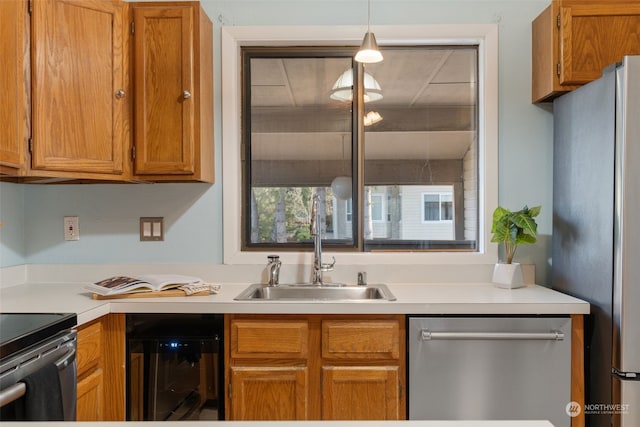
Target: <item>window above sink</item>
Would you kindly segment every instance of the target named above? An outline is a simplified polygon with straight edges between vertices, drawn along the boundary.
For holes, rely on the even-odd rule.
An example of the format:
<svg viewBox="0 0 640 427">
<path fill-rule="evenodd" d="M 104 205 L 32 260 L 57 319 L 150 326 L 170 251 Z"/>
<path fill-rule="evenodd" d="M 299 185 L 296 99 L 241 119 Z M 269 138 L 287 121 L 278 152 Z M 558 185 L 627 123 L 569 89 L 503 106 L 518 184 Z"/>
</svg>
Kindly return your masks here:
<svg viewBox="0 0 640 427">
<path fill-rule="evenodd" d="M 467 75 L 456 85 L 454 76 L 448 75 L 451 84 L 439 86 L 435 65 L 430 88 L 411 87 L 417 108 L 398 113 L 402 85 L 392 84 L 403 78 L 387 71 L 386 88 L 379 83 L 372 88 L 373 99 L 382 93 L 383 100 L 337 101 L 331 97 L 344 73 L 352 71 L 353 93 L 367 95 L 367 77 L 386 74 L 372 63 L 362 70 L 350 57 L 361 39 L 360 27 L 223 27 L 222 34 L 224 247 L 225 263 L 263 263 L 267 253 L 279 251 L 285 263 L 309 263 L 311 243 L 304 231 L 305 193 L 323 192 L 327 238 L 323 243 L 326 251 L 339 250 L 340 263 L 494 263 L 498 257 L 495 245 L 488 244 L 490 211 L 497 203 L 497 27 L 493 25 L 456 25 L 448 26 L 378 26 L 375 31 L 389 64 L 405 61 L 424 50 L 446 62 L 446 58 L 459 57 L 458 64 Z M 298 199 L 299 230 L 291 230 L 296 218 L 282 219 L 285 235 L 278 237 L 274 207 L 288 198 Z M 456 88 L 463 85 L 464 105 L 421 106 L 419 100 L 429 89 L 434 103 Z M 449 130 L 438 132 L 437 110 L 455 110 L 455 119 L 468 125 L 457 132 Z M 337 176 L 345 177 L 351 194 L 340 197 L 332 183 Z M 366 127 L 365 116 L 375 108 L 382 110 L 382 121 Z M 465 174 L 475 177 L 474 192 L 464 191 L 462 180 Z M 440 149 L 453 150 L 458 143 L 462 156 L 439 153 Z M 304 87 L 303 75 L 312 75 L 313 87 Z M 402 205 L 413 199 L 417 202 L 413 213 Z M 443 167 L 449 157 L 461 169 L 455 173 L 453 164 Z M 465 166 L 464 153 L 471 151 L 472 155 Z M 412 220 L 418 228 L 403 230 Z M 283 75 L 288 79 L 284 87 L 278 83 Z M 290 94 L 287 100 L 278 92 L 284 90 Z M 394 131 L 394 126 L 404 128 L 405 132 Z M 309 117 L 309 108 L 319 111 Z"/>
</svg>

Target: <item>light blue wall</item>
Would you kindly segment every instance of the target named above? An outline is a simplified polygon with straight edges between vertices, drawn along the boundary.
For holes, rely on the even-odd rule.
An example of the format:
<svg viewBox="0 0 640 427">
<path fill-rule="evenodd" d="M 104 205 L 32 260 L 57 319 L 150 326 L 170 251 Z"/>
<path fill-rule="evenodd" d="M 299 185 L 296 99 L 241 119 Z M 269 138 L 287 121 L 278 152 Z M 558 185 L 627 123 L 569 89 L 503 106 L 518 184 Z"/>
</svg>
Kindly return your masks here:
<svg viewBox="0 0 640 427">
<path fill-rule="evenodd" d="M 319 0 L 261 1 L 230 0 L 226 1 L 203 0 L 202 4 L 214 23 L 215 98 L 216 184 L 88 185 L 30 185 L 0 184 L 2 199 L 0 219 L 8 224 L 0 230 L 0 266 L 28 263 L 222 263 L 222 249 L 221 127 L 220 89 L 220 25 L 309 25 L 366 24 L 366 1 Z M 539 222 L 542 241 L 533 247 L 520 249 L 519 261 L 535 262 L 543 279 L 550 251 L 552 168 L 552 114 L 530 103 L 531 81 L 531 22 L 548 4 L 549 0 L 507 0 L 499 1 L 465 0 L 374 0 L 371 4 L 371 20 L 373 25 L 396 24 L 499 23 L 499 166 L 499 196 L 501 205 L 516 209 L 525 204 L 544 206 Z M 138 220 L 139 216 L 165 216 L 167 232 L 164 242 L 138 242 Z M 63 242 L 61 218 L 65 215 L 79 215 L 81 239 L 77 242 Z"/>
</svg>

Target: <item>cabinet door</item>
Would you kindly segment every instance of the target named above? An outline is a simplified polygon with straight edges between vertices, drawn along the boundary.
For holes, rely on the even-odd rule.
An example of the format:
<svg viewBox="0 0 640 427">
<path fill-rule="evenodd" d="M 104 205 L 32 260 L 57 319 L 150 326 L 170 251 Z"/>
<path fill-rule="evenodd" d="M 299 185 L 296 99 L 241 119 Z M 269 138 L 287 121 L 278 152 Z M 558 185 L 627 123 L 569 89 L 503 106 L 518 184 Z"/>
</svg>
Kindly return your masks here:
<svg viewBox="0 0 640 427">
<path fill-rule="evenodd" d="M 27 101 L 28 65 L 27 15 L 26 10 L 28 2 L 21 0 L 0 1 L 0 53 L 0 94 L 0 138 L 0 174 L 17 175 L 23 166 L 28 134 L 28 105 Z"/>
<path fill-rule="evenodd" d="M 77 412 L 76 421 L 104 421 L 103 413 L 104 379 L 103 370 L 99 368 L 77 383 Z"/>
<path fill-rule="evenodd" d="M 351 366 L 342 366 L 338 367 L 326 366 L 322 368 L 322 420 L 398 420 L 401 416 L 401 403 L 399 375 L 399 366 L 371 366 L 367 367 Z"/>
<path fill-rule="evenodd" d="M 640 54 L 640 5 L 635 4 L 601 5 L 594 6 L 583 6 L 561 7 L 560 12 L 561 22 L 560 31 L 561 53 L 560 84 L 584 84 L 601 77 L 603 68 L 621 60 L 623 55 Z"/>
<path fill-rule="evenodd" d="M 143 6 L 134 6 L 134 32 L 135 129 L 135 173 L 167 175 L 193 174 L 195 170 L 194 147 L 195 142 L 194 131 L 194 98 L 199 96 L 194 87 L 194 34 L 195 30 L 194 6 Z"/>
<path fill-rule="evenodd" d="M 124 49 L 125 16 L 126 8 L 125 3 L 107 0 L 39 0 L 33 2 L 32 23 L 33 78 L 33 127 L 32 168 L 53 171 L 113 174 L 118 175 L 122 173 L 125 144 L 125 123 L 127 111 L 125 84 L 127 70 Z"/>
<path fill-rule="evenodd" d="M 303 420 L 308 419 L 308 369 L 304 367 L 231 367 L 231 390 L 230 407 L 231 420 Z"/>
</svg>

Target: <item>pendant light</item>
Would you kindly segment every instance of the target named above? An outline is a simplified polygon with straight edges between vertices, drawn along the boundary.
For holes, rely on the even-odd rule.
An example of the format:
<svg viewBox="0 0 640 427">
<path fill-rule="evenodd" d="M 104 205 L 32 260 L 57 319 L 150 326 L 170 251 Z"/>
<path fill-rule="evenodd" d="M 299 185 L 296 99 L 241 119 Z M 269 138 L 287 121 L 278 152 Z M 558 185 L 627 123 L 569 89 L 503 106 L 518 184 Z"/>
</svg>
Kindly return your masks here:
<svg viewBox="0 0 640 427">
<path fill-rule="evenodd" d="M 353 95 L 353 69 L 349 68 L 342 73 L 336 81 L 333 86 L 330 94 L 330 98 L 336 100 L 346 102 L 352 101 Z M 383 98 L 381 86 L 375 78 L 369 73 L 365 71 L 364 74 L 364 102 L 366 103 L 379 100 Z"/>
<path fill-rule="evenodd" d="M 346 200 L 351 199 L 352 195 L 352 176 L 341 175 L 334 178 L 331 184 L 332 191 L 335 197 L 340 200 Z M 345 137 L 344 133 L 341 137 L 341 162 L 343 170 L 342 171 L 344 175 L 345 147 Z"/>
<path fill-rule="evenodd" d="M 367 31 L 364 36 L 360 49 L 355 56 L 355 61 L 362 63 L 377 63 L 382 61 L 383 57 L 378 47 L 375 36 L 370 30 L 370 0 L 367 0 L 368 4 Z"/>
</svg>

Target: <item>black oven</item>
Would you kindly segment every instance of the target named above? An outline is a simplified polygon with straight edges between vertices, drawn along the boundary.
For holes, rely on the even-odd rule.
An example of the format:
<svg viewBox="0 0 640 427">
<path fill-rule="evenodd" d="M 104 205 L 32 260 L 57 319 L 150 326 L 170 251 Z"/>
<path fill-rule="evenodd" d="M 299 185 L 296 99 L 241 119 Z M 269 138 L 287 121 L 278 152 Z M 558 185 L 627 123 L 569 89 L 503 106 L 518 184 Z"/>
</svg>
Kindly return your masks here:
<svg viewBox="0 0 640 427">
<path fill-rule="evenodd" d="M 43 313 L 2 313 L 0 317 L 0 421 L 74 421 L 76 416 L 76 329 L 77 319 L 75 314 Z"/>
<path fill-rule="evenodd" d="M 127 410 L 127 420 L 134 421 L 208 420 L 224 420 L 223 367 L 223 316 L 212 314 L 128 314 L 127 319 L 127 385 L 128 389 Z"/>
</svg>

